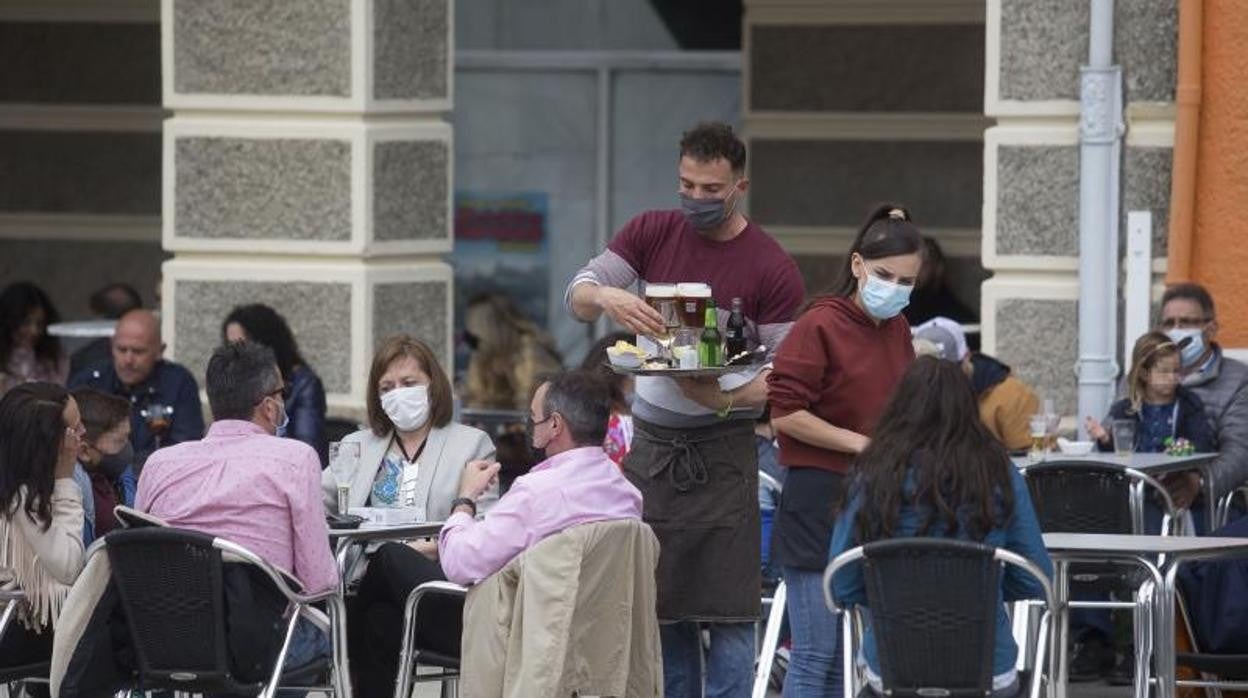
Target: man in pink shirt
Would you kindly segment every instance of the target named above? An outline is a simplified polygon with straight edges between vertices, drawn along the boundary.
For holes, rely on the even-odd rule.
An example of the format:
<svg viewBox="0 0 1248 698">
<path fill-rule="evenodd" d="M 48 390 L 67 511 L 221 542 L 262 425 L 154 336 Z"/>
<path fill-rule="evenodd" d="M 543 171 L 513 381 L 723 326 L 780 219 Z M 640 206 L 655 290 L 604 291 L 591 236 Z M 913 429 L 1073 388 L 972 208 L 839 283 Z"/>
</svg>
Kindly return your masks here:
<svg viewBox="0 0 1248 698">
<path fill-rule="evenodd" d="M 547 458 L 517 479 L 509 490 L 490 510 L 482 521 L 475 520 L 475 503 L 498 472 L 499 464 L 476 460 L 466 465 L 454 507 L 439 537 L 439 559 L 447 579 L 460 584 L 475 584 L 496 572 L 521 553 L 546 538 L 578 524 L 606 520 L 641 519 L 642 503 L 641 494 L 623 475 L 602 448 L 610 412 L 609 391 L 604 382 L 590 371 L 574 370 L 557 376 L 539 386 L 531 401 L 529 425 L 533 446 L 546 452 Z"/>
<path fill-rule="evenodd" d="M 273 565 L 293 575 L 308 593 L 318 593 L 338 585 L 337 567 L 328 542 L 328 531 L 322 502 L 320 461 L 315 451 L 300 441 L 274 436 L 288 420 L 283 397 L 285 387 L 272 350 L 258 343 L 240 342 L 219 347 L 210 358 L 206 373 L 206 387 L 214 421 L 205 438 L 157 450 L 148 460 L 139 479 L 135 508 L 161 518 L 172 526 L 199 531 L 242 545 Z M 312 624 L 302 620 L 297 626 L 286 666 L 294 668 L 328 652 L 328 640 Z"/>
</svg>

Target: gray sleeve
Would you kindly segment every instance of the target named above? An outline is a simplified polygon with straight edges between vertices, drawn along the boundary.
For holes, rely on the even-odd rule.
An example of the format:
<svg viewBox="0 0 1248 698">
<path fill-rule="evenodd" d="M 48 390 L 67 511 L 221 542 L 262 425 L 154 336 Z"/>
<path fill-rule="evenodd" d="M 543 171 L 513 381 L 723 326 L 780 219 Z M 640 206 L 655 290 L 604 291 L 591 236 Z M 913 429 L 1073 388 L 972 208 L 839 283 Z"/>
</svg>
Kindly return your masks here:
<svg viewBox="0 0 1248 698">
<path fill-rule="evenodd" d="M 1248 387 L 1241 387 L 1228 404 L 1218 425 L 1219 456 L 1215 460 L 1211 470 L 1217 492 L 1224 494 L 1248 482 Z M 1215 503 L 1207 502 L 1206 507 Z"/>
<path fill-rule="evenodd" d="M 581 283 L 591 283 L 596 285 L 620 288 L 628 288 L 636 284 L 639 277 L 638 273 L 620 256 L 608 249 L 592 259 L 576 273 L 565 289 L 564 300 L 565 306 L 571 313 L 572 309 L 572 302 L 571 298 L 573 289 Z"/>
<path fill-rule="evenodd" d="M 771 323 L 758 325 L 759 343 L 767 347 L 766 352 L 766 360 L 770 362 L 774 357 L 780 345 L 787 336 L 794 324 L 793 322 L 786 322 L 784 323 Z"/>
</svg>

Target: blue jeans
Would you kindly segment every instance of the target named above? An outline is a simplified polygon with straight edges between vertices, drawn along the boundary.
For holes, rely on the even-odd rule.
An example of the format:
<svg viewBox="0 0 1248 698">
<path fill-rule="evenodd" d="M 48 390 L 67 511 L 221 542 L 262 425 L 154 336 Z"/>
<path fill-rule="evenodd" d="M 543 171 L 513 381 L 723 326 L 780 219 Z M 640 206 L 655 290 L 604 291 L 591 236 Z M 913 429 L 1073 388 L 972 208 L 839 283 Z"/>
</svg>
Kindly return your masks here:
<svg viewBox="0 0 1248 698">
<path fill-rule="evenodd" d="M 300 618 L 295 627 L 287 653 L 284 665 L 284 674 L 330 655 L 331 647 L 328 636 L 322 630 L 305 618 Z M 307 696 L 305 691 L 283 690 L 278 691 L 278 695 L 287 696 Z"/>
<path fill-rule="evenodd" d="M 809 570 L 785 566 L 783 572 L 787 590 L 787 612 L 792 634 L 792 651 L 783 691 L 784 698 L 838 698 L 842 692 L 842 666 L 840 641 L 840 616 L 829 611 L 825 604 L 822 588 L 822 571 Z"/>
<path fill-rule="evenodd" d="M 660 625 L 665 693 L 665 698 L 729 698 L 748 698 L 751 694 L 756 656 L 754 623 L 711 623 L 679 622 Z M 705 657 L 706 669 L 705 690 L 703 694 L 703 656 L 701 638 L 701 629 L 709 630 L 710 645 Z"/>
</svg>

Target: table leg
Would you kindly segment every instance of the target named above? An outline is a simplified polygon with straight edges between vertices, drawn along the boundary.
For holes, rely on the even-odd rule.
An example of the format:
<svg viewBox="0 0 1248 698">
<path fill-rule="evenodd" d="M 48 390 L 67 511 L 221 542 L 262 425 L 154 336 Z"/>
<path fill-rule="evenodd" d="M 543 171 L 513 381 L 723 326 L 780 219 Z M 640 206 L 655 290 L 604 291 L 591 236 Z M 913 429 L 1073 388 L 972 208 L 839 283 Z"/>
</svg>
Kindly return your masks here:
<svg viewBox="0 0 1248 698">
<path fill-rule="evenodd" d="M 1206 525 L 1206 535 L 1211 535 L 1224 522 L 1220 522 L 1218 516 L 1218 493 L 1216 489 L 1212 472 L 1212 463 L 1203 465 L 1200 469 L 1204 490 Z"/>
<path fill-rule="evenodd" d="M 1157 598 L 1158 608 L 1157 636 L 1154 641 L 1157 651 L 1158 698 L 1172 698 L 1176 695 L 1175 602 L 1177 595 L 1176 579 L 1180 560 L 1175 559 L 1168 564 Z"/>
<path fill-rule="evenodd" d="M 340 593 L 328 600 L 327 605 L 331 622 L 331 658 L 333 669 L 335 698 L 352 698 L 349 662 L 347 648 L 347 616 L 343 597 Z"/>
<path fill-rule="evenodd" d="M 1054 591 L 1057 608 L 1057 614 L 1053 643 L 1051 650 L 1055 659 L 1055 675 L 1051 677 L 1052 690 L 1050 694 L 1057 698 L 1065 698 L 1068 685 L 1068 666 L 1069 662 L 1068 649 L 1069 623 L 1069 562 L 1054 558 Z"/>
</svg>

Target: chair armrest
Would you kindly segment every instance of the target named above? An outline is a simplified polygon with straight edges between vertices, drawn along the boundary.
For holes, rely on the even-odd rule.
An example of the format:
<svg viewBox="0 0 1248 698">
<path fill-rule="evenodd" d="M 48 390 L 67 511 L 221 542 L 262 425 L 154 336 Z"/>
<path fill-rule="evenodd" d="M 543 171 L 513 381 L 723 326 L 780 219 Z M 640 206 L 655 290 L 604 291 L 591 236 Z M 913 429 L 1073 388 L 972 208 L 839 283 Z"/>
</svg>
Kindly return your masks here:
<svg viewBox="0 0 1248 698">
<path fill-rule="evenodd" d="M 268 577 L 282 594 L 292 603 L 306 605 L 321 602 L 338 596 L 340 590 L 337 585 L 331 589 L 314 594 L 302 594 L 302 589 L 296 590 L 300 586 L 298 582 L 281 570 L 273 566 L 248 549 L 235 543 L 219 538 L 213 538 L 213 546 L 221 551 L 226 555 L 255 566 Z"/>
<path fill-rule="evenodd" d="M 859 562 L 864 556 L 863 546 L 858 546 L 840 554 L 826 567 L 822 582 L 822 589 L 826 605 L 829 610 L 835 612 L 842 612 L 854 607 L 854 603 L 842 607 L 832 595 L 831 587 L 833 578 L 838 571 L 845 566 Z"/>
</svg>

